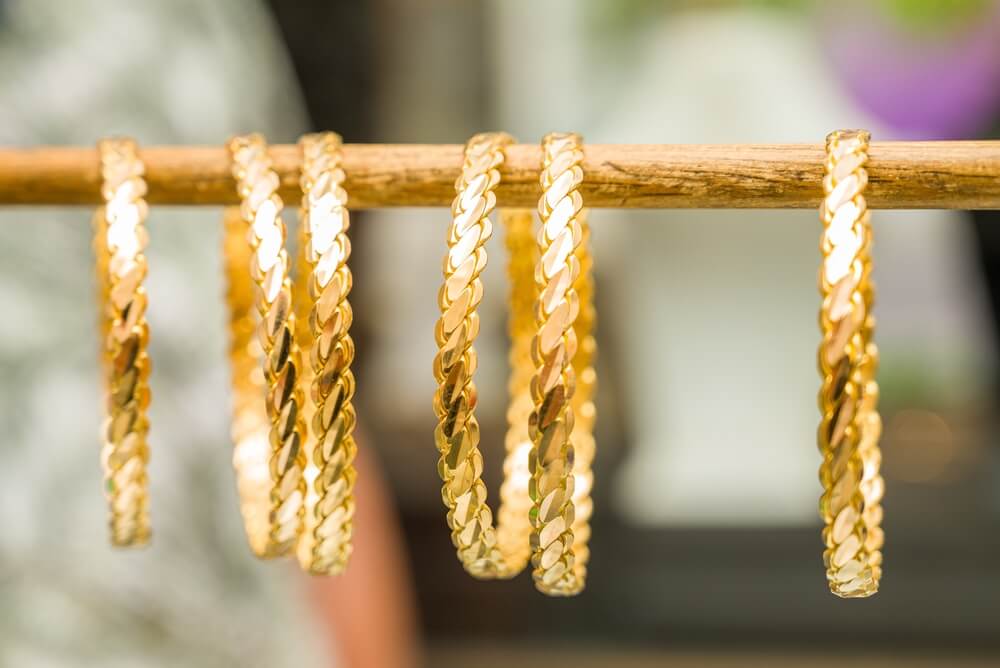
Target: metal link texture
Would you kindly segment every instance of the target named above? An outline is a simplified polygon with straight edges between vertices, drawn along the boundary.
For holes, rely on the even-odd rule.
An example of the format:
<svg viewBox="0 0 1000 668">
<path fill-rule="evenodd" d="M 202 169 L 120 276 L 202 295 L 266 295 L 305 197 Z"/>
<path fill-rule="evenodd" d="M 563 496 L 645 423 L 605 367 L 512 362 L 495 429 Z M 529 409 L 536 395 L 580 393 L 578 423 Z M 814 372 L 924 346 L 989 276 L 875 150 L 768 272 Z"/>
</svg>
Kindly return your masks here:
<svg viewBox="0 0 1000 668">
<path fill-rule="evenodd" d="M 239 210 L 242 227 L 227 213 L 225 246 L 230 318 L 233 329 L 231 345 L 234 397 L 234 461 L 244 523 L 252 551 L 259 557 L 269 558 L 286 554 L 297 544 L 303 526 L 306 489 L 305 470 L 303 400 L 298 377 L 301 364 L 297 346 L 288 255 L 285 249 L 286 229 L 281 217 L 282 201 L 276 192 L 280 181 L 272 168 L 264 138 L 257 134 L 233 138 L 228 145 L 241 203 Z M 253 360 L 260 360 L 261 375 L 247 374 Z M 244 248 L 240 248 L 234 237 L 242 237 Z M 257 332 L 246 341 L 246 331 Z M 254 387 L 260 390 L 251 398 Z"/>
<path fill-rule="evenodd" d="M 538 255 L 534 237 L 534 213 L 530 210 L 502 209 L 500 213 L 508 256 L 509 307 L 507 329 L 510 342 L 508 357 L 510 372 L 507 387 L 509 401 L 506 416 L 505 455 L 497 525 L 498 543 L 507 563 L 515 567 L 519 574 L 529 563 L 531 523 L 529 519 L 532 503 L 529 493 L 530 474 L 528 460 L 531 447 L 528 424 L 533 407 L 530 389 L 534 368 L 531 357 L 531 349 L 535 326 L 533 311 L 537 293 L 533 274 Z"/>
<path fill-rule="evenodd" d="M 524 570 L 530 556 L 528 511 L 530 507 L 527 485 L 527 418 L 531 408 L 528 386 L 532 370 L 529 351 L 533 327 L 531 308 L 534 299 L 530 212 L 505 212 L 502 217 L 507 230 L 507 245 L 512 251 L 509 331 L 511 335 L 508 428 L 498 524 L 495 528 L 483 478 L 483 461 L 479 446 L 479 425 L 474 413 L 478 395 L 473 380 L 478 360 L 474 344 L 479 331 L 478 306 L 484 293 L 480 276 L 487 263 L 486 242 L 493 233 L 489 216 L 497 204 L 494 190 L 500 181 L 499 168 L 512 138 L 503 133 L 485 133 L 472 137 L 466 145 L 462 172 L 455 185 L 457 195 L 452 206 L 452 220 L 448 234 L 448 251 L 443 262 L 444 283 L 438 296 L 441 315 L 434 332 L 439 350 L 434 362 L 434 373 L 438 386 L 433 406 L 439 422 L 435 430 L 435 443 L 441 455 L 437 469 L 443 482 L 442 497 L 458 558 L 468 572 L 476 578 L 510 578 Z"/>
<path fill-rule="evenodd" d="M 353 435 L 356 417 L 352 401 L 356 384 L 351 368 L 355 353 L 354 344 L 349 332 L 353 315 L 348 299 L 352 286 L 352 274 L 347 263 L 351 250 L 348 236 L 349 218 L 342 165 L 342 140 L 336 133 L 303 135 L 299 143 L 302 154 L 300 237 L 297 267 L 296 308 L 300 315 L 297 335 L 306 361 L 300 383 L 308 389 L 305 413 L 309 427 L 306 441 L 307 463 L 305 475 L 308 484 L 304 530 L 296 554 L 303 569 L 315 574 L 339 574 L 346 566 L 352 550 L 356 445 Z"/>
<path fill-rule="evenodd" d="M 576 563 L 586 565 L 589 559 L 590 518 L 593 512 L 591 493 L 593 482 L 592 464 L 596 453 L 596 444 L 593 432 L 596 420 L 596 407 L 595 400 L 597 377 L 594 365 L 597 349 L 594 333 L 597 318 L 594 297 L 593 258 L 590 246 L 591 229 L 587 219 L 587 209 L 582 209 L 578 216 L 582 233 L 582 240 L 575 253 L 581 271 L 574 285 L 578 295 L 579 311 L 573 326 L 578 345 L 572 364 L 574 370 L 576 385 L 572 398 L 572 407 L 574 414 L 574 426 L 571 436 L 574 452 L 574 483 L 573 498 L 575 507 L 574 532 L 574 547 Z"/>
<path fill-rule="evenodd" d="M 583 149 L 580 135 L 556 132 L 543 138 L 542 191 L 538 209 L 542 223 L 536 239 L 540 258 L 534 274 L 539 297 L 535 307 L 536 333 L 531 351 L 536 369 L 531 385 L 534 408 L 528 425 L 533 444 L 529 459 L 533 531 L 531 536 L 533 577 L 539 590 L 550 595 L 576 595 L 585 585 L 591 506 L 589 492 L 592 483 L 590 465 L 594 450 L 591 432 L 594 414 L 591 396 L 595 381 L 591 360 L 595 347 L 589 331 L 594 321 L 592 305 L 581 308 L 581 290 L 591 293 L 591 278 L 583 275 L 582 256 L 590 268 L 589 254 L 583 241 L 589 235 L 582 212 L 583 202 L 578 189 L 583 180 Z M 574 398 L 578 373 L 573 363 L 585 365 L 579 372 L 587 378 L 584 397 Z M 585 430 L 574 432 L 577 408 L 585 418 Z M 583 354 L 579 350 L 580 333 L 587 338 Z"/>
<path fill-rule="evenodd" d="M 148 239 L 144 225 L 148 212 L 143 163 L 138 159 L 136 144 L 130 139 L 105 139 L 98 144 L 101 162 L 103 206 L 94 215 L 94 243 L 100 312 L 101 354 L 100 363 L 103 379 L 105 417 L 102 427 L 103 446 L 101 453 L 105 490 L 110 507 L 110 538 L 114 546 L 139 546 L 149 543 L 151 531 L 148 509 L 148 482 L 147 475 L 150 390 L 148 384 L 150 362 L 147 352 L 149 330 L 146 318 L 147 298 L 143 283 L 148 269 L 144 252 Z"/>
<path fill-rule="evenodd" d="M 818 433 L 819 448 L 824 458 L 819 473 L 824 490 L 819 509 L 823 519 L 824 561 L 832 593 L 847 598 L 869 597 L 877 592 L 881 575 L 883 535 L 881 502 L 885 485 L 879 473 L 881 458 L 878 442 L 881 432 L 881 420 L 877 410 L 878 388 L 875 377 L 879 354 L 872 339 L 876 322 L 873 315 L 874 290 L 871 280 L 871 233 L 870 218 L 863 193 L 867 184 L 868 131 L 837 131 L 827 137 L 824 187 L 825 197 L 819 211 L 824 228 L 821 243 L 823 261 L 819 277 L 822 305 L 820 315 L 822 338 L 818 358 L 822 384 L 818 399 L 822 417 Z"/>
</svg>

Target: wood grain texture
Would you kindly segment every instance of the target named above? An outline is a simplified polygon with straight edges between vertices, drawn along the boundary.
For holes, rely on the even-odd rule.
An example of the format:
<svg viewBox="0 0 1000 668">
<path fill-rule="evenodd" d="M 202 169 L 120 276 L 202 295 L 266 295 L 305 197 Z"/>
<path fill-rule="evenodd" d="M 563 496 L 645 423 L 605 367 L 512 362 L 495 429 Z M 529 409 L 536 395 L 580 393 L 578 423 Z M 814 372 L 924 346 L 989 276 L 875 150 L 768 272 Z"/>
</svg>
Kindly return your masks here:
<svg viewBox="0 0 1000 668">
<path fill-rule="evenodd" d="M 585 176 L 582 192 L 587 206 L 611 208 L 815 208 L 821 199 L 824 152 L 822 144 L 778 145 L 586 145 Z M 867 198 L 871 208 L 1000 209 L 1000 141 L 941 141 L 937 142 L 875 142 L 871 144 Z M 462 163 L 462 145 L 345 145 L 344 147 L 345 186 L 353 209 L 398 206 L 449 206 L 454 196 L 454 183 Z M 98 204 L 99 200 L 99 163 L 96 148 L 73 147 L 0 148 L 0 205 Z M 149 187 L 148 201 L 153 204 L 216 205 L 237 203 L 235 184 L 231 176 L 227 154 L 222 147 L 175 147 L 140 147 Z M 510 147 L 497 193 L 500 206 L 534 207 L 540 194 L 538 178 L 541 151 L 537 145 L 522 144 Z M 282 180 L 282 195 L 290 205 L 298 202 L 298 147 L 277 144 L 271 148 L 275 168 Z"/>
</svg>

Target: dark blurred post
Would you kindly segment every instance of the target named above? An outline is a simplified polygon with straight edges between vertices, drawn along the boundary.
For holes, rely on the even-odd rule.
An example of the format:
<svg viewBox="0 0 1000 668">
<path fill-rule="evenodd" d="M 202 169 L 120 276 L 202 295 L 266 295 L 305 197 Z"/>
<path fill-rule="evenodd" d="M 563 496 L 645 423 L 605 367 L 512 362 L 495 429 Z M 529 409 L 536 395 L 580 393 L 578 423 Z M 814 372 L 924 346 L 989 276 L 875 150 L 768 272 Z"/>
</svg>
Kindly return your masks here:
<svg viewBox="0 0 1000 668">
<path fill-rule="evenodd" d="M 316 608 L 328 628 L 337 658 L 351 668 L 409 668 L 420 663 L 418 628 L 407 556 L 392 498 L 370 440 L 359 434 L 359 443 L 355 551 L 347 572 L 338 578 L 312 578 L 307 582 Z M 372 141 L 375 112 L 374 77 L 376 59 L 372 3 L 311 0 L 291 2 L 269 1 L 301 88 L 312 129 L 336 131 L 349 143 Z M 365 334 L 363 318 L 356 318 L 352 330 L 359 351 L 355 364 L 362 364 Z M 351 236 L 355 249 L 364 243 L 364 223 L 352 225 Z M 364 266 L 351 263 L 356 279 L 364 281 Z M 357 223 L 363 216 L 354 212 L 352 222 Z"/>
<path fill-rule="evenodd" d="M 976 211 L 971 213 L 976 237 L 982 272 L 988 295 L 990 301 L 996 357 L 1000 360 L 1000 211 Z M 1000 421 L 997 417 L 996 407 L 1000 405 L 1000 369 L 994 371 L 992 390 L 992 429 L 990 433 L 995 440 L 1000 430 Z M 994 479 L 1000 475 L 1000 454 L 994 442 L 994 471 Z M 986 136 L 993 139 L 1000 138 L 1000 116 L 997 116 L 993 130 Z M 1000 507 L 1000 493 L 995 485 L 992 500 L 995 509 Z"/>
</svg>

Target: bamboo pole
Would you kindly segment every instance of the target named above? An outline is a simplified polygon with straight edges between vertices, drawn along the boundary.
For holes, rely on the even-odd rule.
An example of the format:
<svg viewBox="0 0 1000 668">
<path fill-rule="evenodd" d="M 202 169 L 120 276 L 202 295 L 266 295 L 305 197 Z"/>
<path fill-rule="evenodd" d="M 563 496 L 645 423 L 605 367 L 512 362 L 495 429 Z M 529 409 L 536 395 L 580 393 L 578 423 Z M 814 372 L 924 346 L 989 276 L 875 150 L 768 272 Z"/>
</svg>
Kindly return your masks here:
<svg viewBox="0 0 1000 668">
<path fill-rule="evenodd" d="M 586 206 L 621 208 L 813 208 L 820 202 L 824 152 L 821 144 L 788 144 L 784 145 L 587 145 L 582 192 Z M 868 201 L 872 208 L 1000 209 L 1000 141 L 940 141 L 936 142 L 873 142 L 870 149 Z M 354 145 L 344 147 L 344 166 L 352 209 L 394 206 L 449 206 L 454 196 L 454 185 L 462 160 L 461 145 Z M 79 147 L 42 147 L 34 148 L 0 148 L 0 205 L 39 205 L 98 204 L 100 171 L 96 149 Z M 142 147 L 149 192 L 148 201 L 155 204 L 216 205 L 237 203 L 226 151 L 221 147 Z M 509 148 L 497 194 L 501 206 L 534 207 L 540 194 L 538 179 L 540 151 L 537 145 L 520 144 Z M 298 149 L 292 145 L 274 145 L 270 151 L 282 182 L 282 194 L 289 203 L 298 203 Z"/>
</svg>

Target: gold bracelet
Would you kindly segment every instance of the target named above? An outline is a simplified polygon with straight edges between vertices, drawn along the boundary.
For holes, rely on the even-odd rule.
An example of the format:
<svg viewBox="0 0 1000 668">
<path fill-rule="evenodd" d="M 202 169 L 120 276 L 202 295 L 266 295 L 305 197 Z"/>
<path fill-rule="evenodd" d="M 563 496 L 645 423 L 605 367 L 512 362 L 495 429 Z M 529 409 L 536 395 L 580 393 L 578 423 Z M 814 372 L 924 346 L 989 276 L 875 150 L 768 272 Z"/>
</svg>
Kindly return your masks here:
<svg viewBox="0 0 1000 668">
<path fill-rule="evenodd" d="M 135 546 L 148 544 L 151 534 L 148 506 L 148 421 L 150 361 L 147 352 L 149 333 L 146 317 L 147 298 L 143 283 L 148 269 L 143 251 L 149 241 L 144 223 L 148 213 L 143 163 L 138 159 L 136 143 L 128 139 L 106 139 L 99 142 L 104 206 L 98 209 L 94 218 L 98 297 L 102 309 L 99 328 L 102 340 L 100 360 L 106 409 L 106 417 L 102 428 L 103 442 L 101 457 L 106 495 L 109 501 L 111 543 L 116 546 Z"/>
<path fill-rule="evenodd" d="M 594 319 L 590 256 L 585 241 L 589 235 L 579 188 L 583 180 L 583 152 L 581 136 L 570 133 L 552 133 L 543 138 L 541 182 L 543 194 L 538 206 L 542 224 L 537 238 L 540 258 L 535 274 L 539 298 L 535 310 L 537 333 L 532 346 L 536 372 L 531 387 L 535 407 L 528 424 L 533 444 L 529 463 L 531 468 L 533 575 L 538 590 L 551 595 L 575 595 L 585 586 L 592 505 L 590 498 L 592 475 L 590 469 L 594 451 L 592 429 L 595 416 L 592 394 L 597 379 L 591 363 L 596 348 L 591 332 Z M 575 395 L 578 374 L 583 388 L 580 398 Z M 579 412 L 580 425 L 574 424 Z"/>
<path fill-rule="evenodd" d="M 528 424 L 533 407 L 530 387 L 535 368 L 530 354 L 535 329 L 534 305 L 537 298 L 534 271 L 537 260 L 537 248 L 534 238 L 534 218 L 532 210 L 502 209 L 500 213 L 508 256 L 507 276 L 509 284 L 507 329 L 510 342 L 508 357 L 510 372 L 507 385 L 508 390 L 507 429 L 505 436 L 505 455 L 497 521 L 497 541 L 513 574 L 520 573 L 529 563 L 531 552 L 530 544 L 531 526 L 529 516 L 532 506 L 529 490 L 530 473 L 528 461 L 531 445 Z"/>
<path fill-rule="evenodd" d="M 513 367 L 508 388 L 510 399 L 501 503 L 495 528 L 482 477 L 483 461 L 479 446 L 479 425 L 474 413 L 478 395 L 473 379 L 478 360 L 474 344 L 479 331 L 478 306 L 484 293 L 480 275 L 487 263 L 486 242 L 493 232 L 489 216 L 496 204 L 495 189 L 500 180 L 499 169 L 512 138 L 504 133 L 486 133 L 473 136 L 466 145 L 463 168 L 457 182 L 448 237 L 448 251 L 443 262 L 444 283 L 438 297 L 441 314 L 434 332 L 439 351 L 434 361 L 434 375 L 439 385 L 433 404 L 438 421 L 434 439 L 441 455 L 438 470 L 443 482 L 442 497 L 458 558 L 468 572 L 478 578 L 511 578 L 524 569 L 530 556 L 530 536 L 527 460 L 528 453 L 527 418 L 531 408 L 529 390 L 531 374 L 530 344 L 533 328 L 531 310 L 535 295 L 531 273 L 534 259 L 531 253 L 531 212 L 503 212 L 502 219 L 507 231 L 507 245 L 512 253 L 510 265 L 511 284 L 509 329 L 512 340 L 510 359 Z"/>
<path fill-rule="evenodd" d="M 572 399 L 572 408 L 574 415 L 574 424 L 571 436 L 574 452 L 573 468 L 574 476 L 573 500 L 575 508 L 574 523 L 574 550 L 576 563 L 584 569 L 589 560 L 590 519 L 593 511 L 591 492 L 593 485 L 592 465 L 596 452 L 594 433 L 596 418 L 595 396 L 597 387 L 597 377 L 594 365 L 597 349 L 594 333 L 597 318 L 594 300 L 593 258 L 590 245 L 591 231 L 587 216 L 587 209 L 582 209 L 578 215 L 582 233 L 581 242 L 575 252 L 581 270 L 574 285 L 579 301 L 579 311 L 573 326 L 578 346 L 572 362 L 576 384 Z"/>
<path fill-rule="evenodd" d="M 823 459 L 819 475 L 825 491 L 819 505 L 824 524 L 824 560 L 832 593 L 845 598 L 867 597 L 877 593 L 881 574 L 883 537 L 881 500 L 885 488 L 879 472 L 881 457 L 878 445 L 882 424 L 877 410 L 878 386 L 875 377 L 879 354 L 872 339 L 875 325 L 873 313 L 874 289 L 871 280 L 871 235 L 870 218 L 863 193 L 867 184 L 866 165 L 870 135 L 865 131 L 838 131 L 827 136 L 824 187 L 825 196 L 819 212 L 824 226 L 821 244 L 823 260 L 819 281 L 822 303 L 820 322 L 823 335 L 818 357 L 823 382 L 818 400 L 823 415 L 817 436 Z"/>
<path fill-rule="evenodd" d="M 296 307 L 301 315 L 297 335 L 306 358 L 300 382 L 309 389 L 305 414 L 310 428 L 306 441 L 307 463 L 305 474 L 307 484 L 305 525 L 297 550 L 301 568 L 315 574 L 336 574 L 344 571 L 352 550 L 356 445 L 353 436 L 356 418 L 352 400 L 356 381 L 350 367 L 354 357 L 354 344 L 349 332 L 353 315 L 348 298 L 352 285 L 352 274 L 347 264 L 351 249 L 348 236 L 349 216 L 343 182 L 341 139 L 335 132 L 304 135 L 299 142 L 302 155 L 300 235 L 296 300 Z"/>
<path fill-rule="evenodd" d="M 225 253 L 231 326 L 231 346 L 234 404 L 234 462 L 243 518 L 251 550 L 259 557 L 270 558 L 288 553 L 297 542 L 303 525 L 306 484 L 303 474 L 306 462 L 303 446 L 304 424 L 301 409 L 303 403 L 297 375 L 301 366 L 297 344 L 288 257 L 285 248 L 286 230 L 280 214 L 283 204 L 276 192 L 280 182 L 271 165 L 264 138 L 257 134 L 233 138 L 228 145 L 241 202 L 238 219 L 231 208 L 226 215 Z"/>
</svg>

